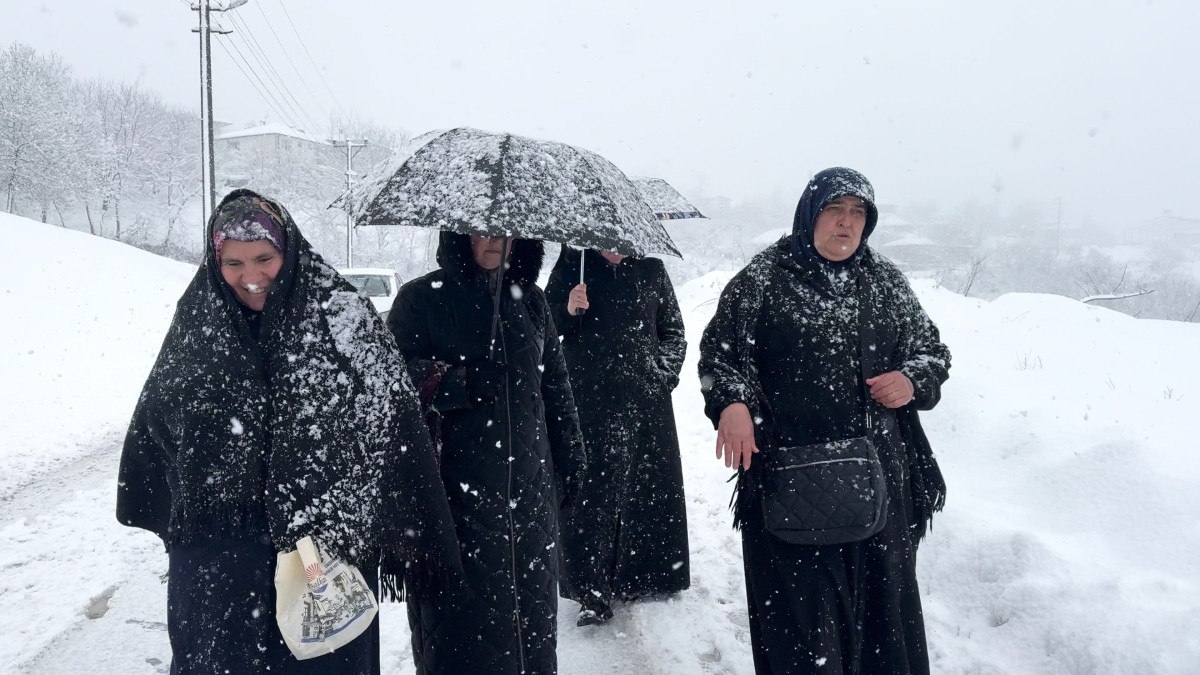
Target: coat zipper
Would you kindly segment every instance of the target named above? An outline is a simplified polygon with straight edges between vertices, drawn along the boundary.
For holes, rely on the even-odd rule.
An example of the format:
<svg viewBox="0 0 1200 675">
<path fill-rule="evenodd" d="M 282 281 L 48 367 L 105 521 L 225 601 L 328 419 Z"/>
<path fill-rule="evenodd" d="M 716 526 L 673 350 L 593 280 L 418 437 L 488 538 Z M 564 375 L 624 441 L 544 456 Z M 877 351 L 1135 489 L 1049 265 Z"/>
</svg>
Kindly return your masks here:
<svg viewBox="0 0 1200 675">
<path fill-rule="evenodd" d="M 870 461 L 866 458 L 862 458 L 857 457 L 851 458 L 816 461 L 800 464 L 794 464 L 777 467 L 773 467 L 771 471 L 778 471 L 816 466 L 829 464 L 850 462 L 863 463 Z"/>
<path fill-rule="evenodd" d="M 519 604 L 519 592 L 517 584 L 517 568 L 515 544 L 516 533 L 513 512 L 514 507 L 512 499 L 513 475 L 513 463 L 514 459 L 512 441 L 511 388 L 509 369 L 505 367 L 505 407 L 506 419 L 508 471 L 506 495 L 506 503 L 510 545 L 510 566 L 514 605 L 513 612 L 514 627 L 516 632 L 521 674 L 526 672 L 524 645 Z M 502 321 L 498 331 L 504 356 L 507 362 L 508 353 Z"/>
</svg>

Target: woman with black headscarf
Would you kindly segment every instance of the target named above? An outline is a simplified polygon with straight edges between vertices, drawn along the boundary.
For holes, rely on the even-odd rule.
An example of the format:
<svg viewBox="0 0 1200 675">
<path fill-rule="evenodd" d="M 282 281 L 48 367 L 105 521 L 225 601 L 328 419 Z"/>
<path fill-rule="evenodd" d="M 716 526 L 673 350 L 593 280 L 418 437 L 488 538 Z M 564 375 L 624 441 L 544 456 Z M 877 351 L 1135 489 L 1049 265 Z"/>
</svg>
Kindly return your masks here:
<svg viewBox="0 0 1200 675">
<path fill-rule="evenodd" d="M 401 577 L 457 568 L 457 550 L 446 500 L 417 401 L 392 338 L 367 301 L 314 252 L 283 207 L 246 189 L 228 194 L 210 219 L 205 261 L 182 296 L 170 328 L 134 412 L 121 459 L 117 505 L 118 521 L 156 533 L 168 550 L 168 621 L 173 673 L 379 673 L 379 624 L 333 654 L 297 662 L 283 642 L 275 619 L 275 554 L 294 549 L 297 540 L 309 535 L 325 549 L 358 567 L 374 591 L 378 589 L 380 560 L 384 559 L 385 585 L 394 591 Z"/>
<path fill-rule="evenodd" d="M 816 174 L 805 188 L 796 211 L 793 233 L 754 258 L 723 290 L 717 310 L 701 339 L 699 369 L 708 415 L 717 429 L 717 456 L 739 471 L 734 524 L 741 529 L 754 662 L 757 673 L 926 673 L 930 669 L 915 571 L 917 545 L 931 517 L 944 501 L 945 486 L 916 413 L 936 405 L 950 365 L 950 354 L 899 269 L 866 245 L 878 219 L 872 186 L 858 171 L 836 167 Z M 888 492 L 885 526 L 874 536 L 844 544 L 798 544 L 786 542 L 768 531 L 763 506 L 765 470 L 774 448 L 792 448 L 858 437 L 866 433 L 877 449 Z"/>
</svg>

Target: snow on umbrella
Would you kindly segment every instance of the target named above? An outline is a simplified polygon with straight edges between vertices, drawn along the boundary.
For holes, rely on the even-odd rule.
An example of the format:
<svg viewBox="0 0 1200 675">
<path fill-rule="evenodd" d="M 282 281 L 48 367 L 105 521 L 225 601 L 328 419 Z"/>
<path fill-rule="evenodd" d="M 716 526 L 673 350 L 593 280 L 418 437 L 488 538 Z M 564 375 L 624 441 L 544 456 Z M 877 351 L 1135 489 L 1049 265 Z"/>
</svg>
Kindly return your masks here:
<svg viewBox="0 0 1200 675">
<path fill-rule="evenodd" d="M 658 253 L 682 257 L 635 185 L 611 162 L 592 152 L 563 143 L 467 128 L 427 133 L 413 140 L 408 149 L 377 166 L 348 196 L 356 225 L 404 225 L 430 227 L 468 234 L 539 239 L 636 256 Z M 347 207 L 345 195 L 333 205 Z"/>
<path fill-rule="evenodd" d="M 669 220 L 695 218 L 707 218 L 699 210 L 685 198 L 672 186 L 663 179 L 650 177 L 637 177 L 632 179 L 643 198 L 652 209 L 658 220 Z"/>
</svg>

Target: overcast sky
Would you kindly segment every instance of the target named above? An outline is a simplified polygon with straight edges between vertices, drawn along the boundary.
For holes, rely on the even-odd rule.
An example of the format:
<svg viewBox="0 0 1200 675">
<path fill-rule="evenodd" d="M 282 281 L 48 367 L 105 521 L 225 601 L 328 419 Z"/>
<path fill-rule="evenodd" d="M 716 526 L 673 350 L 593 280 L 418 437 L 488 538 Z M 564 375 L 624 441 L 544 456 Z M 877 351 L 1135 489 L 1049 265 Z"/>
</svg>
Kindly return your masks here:
<svg viewBox="0 0 1200 675">
<path fill-rule="evenodd" d="M 773 194 L 795 199 L 810 173 L 833 164 L 859 168 L 874 182 L 879 202 L 901 205 L 933 201 L 947 208 L 973 197 L 1006 208 L 1036 199 L 1052 213 L 1061 198 L 1064 220 L 1132 225 L 1162 212 L 1200 218 L 1194 198 L 1200 187 L 1200 46 L 1200 4 L 1192 0 L 963 2 L 959 1 L 850 3 L 608 0 L 583 9 L 564 2 L 397 2 L 390 0 L 285 0 L 252 0 L 217 21 L 238 34 L 213 37 L 215 117 L 241 125 L 262 118 L 305 125 L 304 116 L 321 125 L 337 109 L 413 133 L 463 125 L 561 140 L 600 152 L 632 175 L 660 175 L 691 194 L 748 199 Z M 77 74 L 140 82 L 172 103 L 199 108 L 197 19 L 185 0 L 8 0 L 0 11 L 0 45 L 18 41 L 61 55 Z M 255 71 L 267 71 L 251 53 L 261 48 L 304 112 L 274 111 L 234 62 L 240 50 Z"/>
</svg>

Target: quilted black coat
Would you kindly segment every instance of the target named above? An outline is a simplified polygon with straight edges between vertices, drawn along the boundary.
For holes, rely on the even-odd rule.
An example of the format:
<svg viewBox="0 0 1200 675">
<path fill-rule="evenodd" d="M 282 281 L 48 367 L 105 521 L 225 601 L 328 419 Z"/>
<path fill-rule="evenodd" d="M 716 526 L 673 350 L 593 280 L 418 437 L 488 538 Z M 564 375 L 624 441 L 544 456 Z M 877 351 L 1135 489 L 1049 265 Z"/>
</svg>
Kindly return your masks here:
<svg viewBox="0 0 1200 675">
<path fill-rule="evenodd" d="M 460 545 L 465 574 L 452 588 L 410 596 L 408 610 L 418 673 L 555 673 L 558 569 L 556 479 L 581 473 L 585 463 L 578 421 L 559 340 L 543 292 L 534 285 L 543 257 L 541 242 L 516 240 L 502 287 L 495 353 L 489 358 L 489 340 L 494 304 L 488 277 L 473 261 L 467 236 L 442 232 L 438 253 L 439 269 L 404 285 L 387 319 L 420 389 L 433 389 L 434 427 L 440 438 L 440 466 Z M 506 365 L 498 399 L 483 405 L 471 404 L 468 367 L 488 358 Z"/>
<path fill-rule="evenodd" d="M 689 586 L 687 523 L 679 444 L 671 399 L 686 352 L 683 322 L 670 280 L 661 260 L 627 258 L 615 267 L 591 249 L 585 253 L 585 278 L 591 308 L 582 316 L 567 315 L 567 295 L 579 281 L 579 251 L 565 247 L 547 283 L 547 294 L 560 332 L 587 447 L 588 477 L 573 508 L 564 513 L 562 528 L 563 596 L 580 601 L 598 598 L 608 604 L 614 599 L 684 590 Z"/>
</svg>

